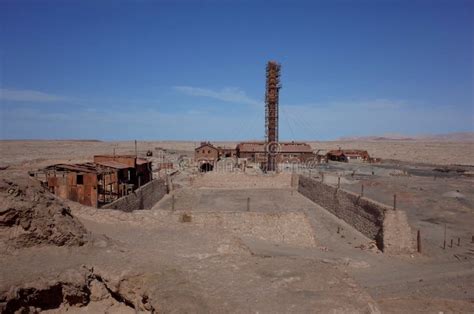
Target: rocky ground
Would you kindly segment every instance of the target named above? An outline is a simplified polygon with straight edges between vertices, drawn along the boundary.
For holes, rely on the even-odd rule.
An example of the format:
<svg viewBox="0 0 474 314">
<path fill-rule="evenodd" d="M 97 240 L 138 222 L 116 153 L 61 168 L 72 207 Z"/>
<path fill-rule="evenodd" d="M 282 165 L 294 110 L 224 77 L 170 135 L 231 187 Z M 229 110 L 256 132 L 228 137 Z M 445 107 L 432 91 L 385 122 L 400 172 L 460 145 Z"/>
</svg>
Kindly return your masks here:
<svg viewBox="0 0 474 314">
<path fill-rule="evenodd" d="M 474 226 L 472 177 L 458 175 L 432 176 L 433 167 L 399 163 L 385 163 L 374 167 L 361 164 L 329 164 L 300 174 L 318 177 L 322 171 L 329 183 L 337 184 L 337 177 L 342 176 L 342 188 L 357 192 L 364 183 L 367 196 L 390 205 L 392 193 L 398 193 L 399 207 L 407 210 L 413 230 L 420 228 L 425 239 L 422 253 L 404 256 L 389 256 L 377 250 L 373 243 L 351 227 L 296 192 L 290 174 L 271 176 L 254 173 L 213 173 L 198 175 L 191 169 L 185 169 L 173 177 L 176 189 L 149 210 L 128 213 L 90 208 L 52 196 L 26 175 L 26 171 L 57 162 L 75 162 L 91 159 L 93 154 L 106 153 L 115 147 L 118 153 L 133 153 L 133 143 L 122 143 L 78 142 L 28 142 L 23 145 L 13 142 L 1 142 L 3 168 L 0 172 L 0 237 L 2 248 L 0 259 L 0 307 L 2 312 L 51 312 L 124 313 L 145 312 L 200 313 L 243 312 L 277 313 L 326 312 L 343 313 L 474 312 L 474 266 L 470 236 Z M 192 155 L 187 143 L 168 144 L 154 142 L 140 145 L 141 150 L 163 148 L 165 157 L 174 161 L 181 155 Z M 445 222 L 449 238 L 456 239 L 452 248 L 441 248 Z M 462 243 L 457 247 L 457 236 Z"/>
<path fill-rule="evenodd" d="M 69 207 L 62 201 L 53 196 L 42 187 L 39 182 L 31 180 L 28 178 L 19 178 L 12 181 L 4 178 L 0 182 L 0 251 L 5 252 L 21 248 L 43 245 L 70 246 L 81 246 L 87 243 L 88 239 L 88 235 L 86 230 L 78 219 L 73 216 Z"/>
</svg>

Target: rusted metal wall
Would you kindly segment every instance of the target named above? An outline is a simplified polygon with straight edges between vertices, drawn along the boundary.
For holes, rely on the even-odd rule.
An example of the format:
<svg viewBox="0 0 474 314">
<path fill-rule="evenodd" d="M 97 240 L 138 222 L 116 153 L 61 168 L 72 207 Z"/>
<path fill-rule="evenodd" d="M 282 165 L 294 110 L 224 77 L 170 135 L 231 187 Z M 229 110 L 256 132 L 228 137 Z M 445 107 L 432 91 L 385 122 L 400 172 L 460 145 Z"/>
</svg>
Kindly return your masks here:
<svg viewBox="0 0 474 314">
<path fill-rule="evenodd" d="M 151 164 L 146 164 L 148 163 L 145 164 L 137 165 L 136 170 L 137 172 L 137 185 L 141 186 L 151 181 L 152 179 L 152 173 Z M 141 181 L 138 182 L 138 179 L 139 180 Z"/>
<path fill-rule="evenodd" d="M 47 180 L 48 187 L 53 193 L 59 197 L 75 201 L 87 206 L 97 207 L 98 196 L 97 193 L 97 176 L 93 173 L 80 173 L 70 172 L 68 173 L 60 173 L 48 175 Z M 77 184 L 77 175 L 83 176 L 83 184 Z"/>
</svg>

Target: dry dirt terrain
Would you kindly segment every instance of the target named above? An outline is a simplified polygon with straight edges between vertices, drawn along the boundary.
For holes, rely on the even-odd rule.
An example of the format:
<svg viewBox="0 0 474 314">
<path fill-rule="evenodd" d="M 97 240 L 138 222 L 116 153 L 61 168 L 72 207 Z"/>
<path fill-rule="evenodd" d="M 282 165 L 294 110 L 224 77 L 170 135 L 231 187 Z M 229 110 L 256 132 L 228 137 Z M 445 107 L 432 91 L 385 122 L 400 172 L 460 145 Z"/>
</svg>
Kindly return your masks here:
<svg viewBox="0 0 474 314">
<path fill-rule="evenodd" d="M 133 142 L 29 141 L 1 141 L 0 146 L 0 306 L 1 312 L 100 313 L 133 313 L 137 312 L 190 313 L 474 313 L 474 176 L 474 144 L 442 142 L 311 142 L 314 149 L 347 148 L 365 148 L 372 156 L 390 159 L 379 164 L 345 163 L 322 164 L 310 169 L 302 167 L 278 174 L 263 174 L 258 171 L 197 173 L 192 167 L 183 167 L 171 177 L 173 189 L 151 209 L 129 212 L 91 208 L 53 196 L 27 175 L 27 171 L 53 164 L 90 161 L 94 154 L 113 153 L 122 154 L 135 153 Z M 310 177 L 335 186 L 339 180 L 342 189 L 358 193 L 364 185 L 364 196 L 391 206 L 396 193 L 398 207 L 406 211 L 414 238 L 418 229 L 422 237 L 422 252 L 400 255 L 389 255 L 378 250 L 374 242 L 324 208 L 298 193 L 294 183 L 295 175 Z M 176 163 L 179 156 L 192 156 L 196 142 L 138 142 L 138 153 L 143 156 L 148 149 L 154 152 L 153 161 L 168 160 Z M 443 248 L 445 229 L 448 245 Z"/>
</svg>

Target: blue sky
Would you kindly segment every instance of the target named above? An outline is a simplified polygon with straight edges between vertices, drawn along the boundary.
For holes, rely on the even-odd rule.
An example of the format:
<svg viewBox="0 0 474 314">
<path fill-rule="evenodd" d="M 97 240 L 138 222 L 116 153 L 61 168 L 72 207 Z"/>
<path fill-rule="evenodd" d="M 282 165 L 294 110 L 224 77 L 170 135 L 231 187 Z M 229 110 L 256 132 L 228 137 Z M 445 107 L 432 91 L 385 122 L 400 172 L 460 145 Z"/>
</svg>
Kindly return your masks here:
<svg viewBox="0 0 474 314">
<path fill-rule="evenodd" d="M 280 97 L 280 139 L 326 140 L 340 137 L 391 134 L 432 134 L 474 130 L 474 47 L 474 1 L 447 1 L 258 1 L 24 1 L 0 0 L 0 139 L 39 139 L 91 138 L 109 140 L 235 140 L 264 138 L 264 111 L 265 65 L 268 60 L 278 60 L 282 65 L 282 87 Z"/>
</svg>

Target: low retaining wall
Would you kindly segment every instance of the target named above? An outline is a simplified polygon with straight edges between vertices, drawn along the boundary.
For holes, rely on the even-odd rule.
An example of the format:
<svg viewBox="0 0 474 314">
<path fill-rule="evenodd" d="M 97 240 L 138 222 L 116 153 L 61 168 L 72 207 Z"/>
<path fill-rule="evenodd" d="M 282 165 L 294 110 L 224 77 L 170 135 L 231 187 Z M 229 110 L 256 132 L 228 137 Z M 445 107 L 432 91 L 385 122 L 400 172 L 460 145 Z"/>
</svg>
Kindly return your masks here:
<svg viewBox="0 0 474 314">
<path fill-rule="evenodd" d="M 412 252 L 414 247 L 412 239 L 411 229 L 407 221 L 406 212 L 399 210 L 395 210 L 385 205 L 370 199 L 363 197 L 352 192 L 341 189 L 304 176 L 299 176 L 298 181 L 298 192 L 329 211 L 349 224 L 369 238 L 375 240 L 377 247 L 385 252 L 396 253 Z"/>
<path fill-rule="evenodd" d="M 162 199 L 164 195 L 168 193 L 168 187 L 164 179 L 155 179 L 136 190 L 132 193 L 102 207 L 102 208 L 107 209 L 115 209 L 129 212 L 130 211 L 144 209 L 151 209 L 158 201 Z"/>
<path fill-rule="evenodd" d="M 316 243 L 314 232 L 305 213 L 301 212 L 281 212 L 275 213 L 253 212 L 190 212 L 185 214 L 189 218 L 189 223 L 210 228 L 216 227 L 223 228 L 235 234 L 240 237 L 257 239 L 277 244 L 284 244 L 302 247 L 315 247 Z"/>
</svg>

